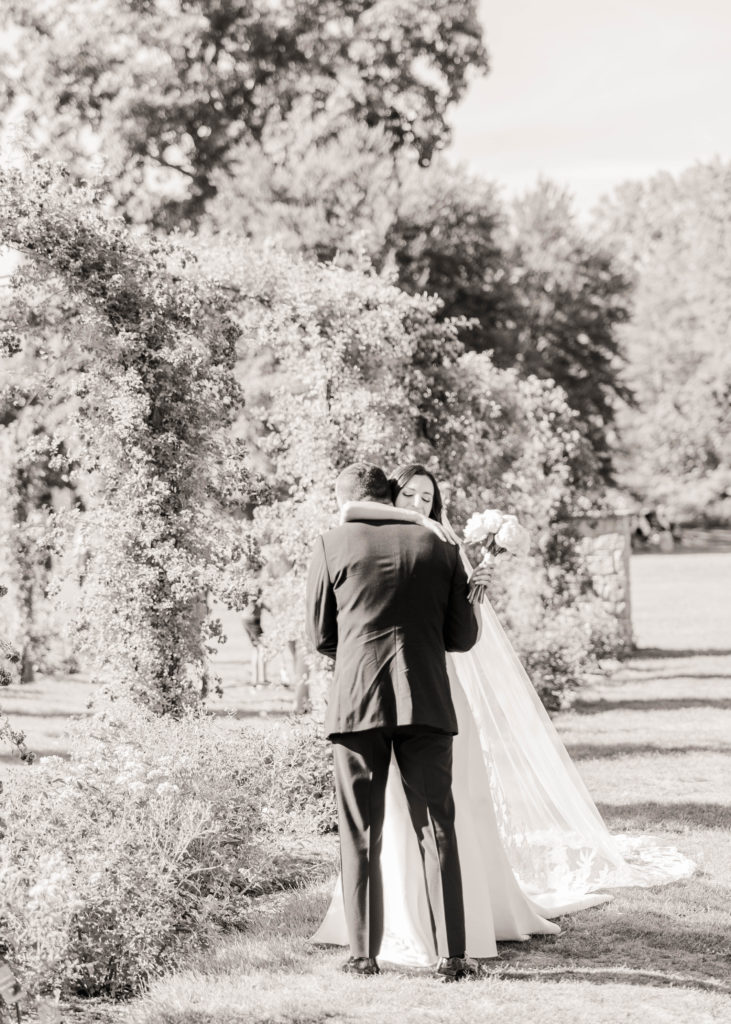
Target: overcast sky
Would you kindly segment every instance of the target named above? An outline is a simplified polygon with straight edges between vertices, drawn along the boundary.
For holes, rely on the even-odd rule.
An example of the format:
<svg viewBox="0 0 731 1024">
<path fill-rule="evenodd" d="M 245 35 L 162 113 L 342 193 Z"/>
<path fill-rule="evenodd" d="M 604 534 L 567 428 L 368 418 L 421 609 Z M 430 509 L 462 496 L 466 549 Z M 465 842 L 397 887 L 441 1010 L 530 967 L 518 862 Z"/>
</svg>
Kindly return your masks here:
<svg viewBox="0 0 731 1024">
<path fill-rule="evenodd" d="M 540 173 L 569 187 L 576 196 L 578 209 L 585 213 L 601 195 L 625 179 L 646 177 L 663 168 L 674 173 L 715 155 L 731 159 L 731 0 L 480 0 L 480 13 L 492 67 L 488 76 L 472 84 L 470 91 L 452 117 L 454 132 L 451 154 L 481 174 L 504 185 L 510 194 L 530 186 Z"/>
</svg>

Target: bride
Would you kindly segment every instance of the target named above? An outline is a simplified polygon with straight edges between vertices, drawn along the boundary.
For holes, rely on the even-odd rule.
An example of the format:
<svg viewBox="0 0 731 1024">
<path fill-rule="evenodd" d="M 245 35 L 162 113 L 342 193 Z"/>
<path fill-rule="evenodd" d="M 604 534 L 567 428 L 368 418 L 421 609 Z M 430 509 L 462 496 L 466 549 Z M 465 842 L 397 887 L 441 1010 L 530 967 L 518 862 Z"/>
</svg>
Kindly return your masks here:
<svg viewBox="0 0 731 1024">
<path fill-rule="evenodd" d="M 488 601 L 476 613 L 481 619 L 480 639 L 469 653 L 447 655 L 451 692 L 459 727 L 453 749 L 453 790 L 465 906 L 467 949 L 471 957 L 497 957 L 496 941 L 528 939 L 531 934 L 558 934 L 561 928 L 551 919 L 611 900 L 603 889 L 625 886 L 651 886 L 689 876 L 695 865 L 672 847 L 664 846 L 652 838 L 610 835 Z M 388 781 L 381 861 L 384 887 L 385 931 L 379 959 L 403 965 L 429 965 L 436 959 L 419 850 L 397 767 L 392 759 Z M 429 526 L 453 543 L 460 544 L 445 516 L 437 480 L 424 466 L 409 463 L 396 469 L 392 478 L 394 508 L 354 502 L 343 508 L 342 520 L 382 517 L 408 519 Z M 327 914 L 312 941 L 348 945 L 341 885 L 338 877 Z"/>
</svg>

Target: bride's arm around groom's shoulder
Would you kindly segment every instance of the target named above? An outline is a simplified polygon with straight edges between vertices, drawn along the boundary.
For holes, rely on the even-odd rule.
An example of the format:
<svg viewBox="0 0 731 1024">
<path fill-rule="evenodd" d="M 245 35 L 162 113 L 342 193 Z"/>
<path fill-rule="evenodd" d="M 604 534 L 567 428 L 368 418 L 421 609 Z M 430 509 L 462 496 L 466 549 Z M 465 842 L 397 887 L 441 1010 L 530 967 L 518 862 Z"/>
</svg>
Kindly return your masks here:
<svg viewBox="0 0 731 1024">
<path fill-rule="evenodd" d="M 425 527 L 437 535 L 441 540 L 453 542 L 442 525 L 414 510 L 401 507 L 397 508 L 390 504 L 367 501 L 349 501 L 342 506 L 340 520 L 341 524 L 354 521 L 397 521 L 408 522 Z"/>
</svg>

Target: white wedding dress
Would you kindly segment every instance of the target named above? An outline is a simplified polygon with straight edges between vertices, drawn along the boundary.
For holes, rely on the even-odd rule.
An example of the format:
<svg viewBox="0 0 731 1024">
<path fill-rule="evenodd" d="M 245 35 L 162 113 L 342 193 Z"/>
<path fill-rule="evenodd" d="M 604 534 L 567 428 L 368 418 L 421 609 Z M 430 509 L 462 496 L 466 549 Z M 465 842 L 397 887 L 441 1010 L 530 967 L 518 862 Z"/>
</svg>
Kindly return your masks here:
<svg viewBox="0 0 731 1024">
<path fill-rule="evenodd" d="M 479 641 L 470 653 L 447 655 L 450 683 L 459 729 L 453 747 L 453 791 L 456 809 L 456 827 L 464 891 L 467 952 L 474 957 L 496 957 L 496 940 L 525 940 L 532 934 L 557 934 L 561 929 L 550 919 L 606 902 L 612 897 L 598 890 L 624 886 L 652 886 L 689 876 L 696 866 L 678 850 L 651 836 L 611 836 L 488 601 L 481 605 L 482 629 Z M 382 855 L 385 927 L 380 959 L 397 964 L 417 966 L 431 964 L 436 959 L 421 859 L 396 762 L 392 759 L 387 788 Z M 348 946 L 341 885 L 338 876 L 329 910 L 311 941 Z"/>
</svg>

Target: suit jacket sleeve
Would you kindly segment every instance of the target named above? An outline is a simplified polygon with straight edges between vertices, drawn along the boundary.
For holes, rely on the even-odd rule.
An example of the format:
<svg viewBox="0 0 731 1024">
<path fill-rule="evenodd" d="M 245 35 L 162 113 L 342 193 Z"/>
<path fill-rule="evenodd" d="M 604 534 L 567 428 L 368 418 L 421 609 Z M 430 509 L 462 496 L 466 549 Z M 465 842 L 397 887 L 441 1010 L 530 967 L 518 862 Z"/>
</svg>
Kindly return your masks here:
<svg viewBox="0 0 731 1024">
<path fill-rule="evenodd" d="M 446 652 L 467 652 L 474 646 L 478 638 L 479 626 L 473 608 L 468 599 L 468 585 L 467 574 L 458 551 L 457 550 L 444 626 L 444 641 Z"/>
<path fill-rule="evenodd" d="M 307 585 L 306 610 L 308 634 L 318 652 L 332 658 L 336 656 L 338 639 L 337 618 L 337 604 L 327 565 L 323 540 L 318 537 L 310 566 Z"/>
</svg>

